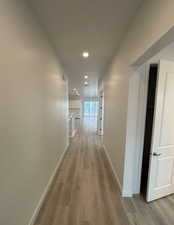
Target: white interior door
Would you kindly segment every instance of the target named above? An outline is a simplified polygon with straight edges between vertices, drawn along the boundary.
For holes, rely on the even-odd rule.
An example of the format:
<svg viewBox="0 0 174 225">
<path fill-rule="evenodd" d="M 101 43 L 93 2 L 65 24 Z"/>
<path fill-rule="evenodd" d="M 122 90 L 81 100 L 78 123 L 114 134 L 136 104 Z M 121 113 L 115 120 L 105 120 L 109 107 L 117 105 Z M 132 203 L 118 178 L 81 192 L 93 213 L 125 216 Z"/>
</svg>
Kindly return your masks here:
<svg viewBox="0 0 174 225">
<path fill-rule="evenodd" d="M 153 133 L 151 149 L 150 166 L 149 171 L 148 186 L 147 197 L 147 201 L 151 201 L 168 195 L 174 193 L 174 61 L 160 60 L 159 65 L 156 98 L 154 120 Z"/>
</svg>

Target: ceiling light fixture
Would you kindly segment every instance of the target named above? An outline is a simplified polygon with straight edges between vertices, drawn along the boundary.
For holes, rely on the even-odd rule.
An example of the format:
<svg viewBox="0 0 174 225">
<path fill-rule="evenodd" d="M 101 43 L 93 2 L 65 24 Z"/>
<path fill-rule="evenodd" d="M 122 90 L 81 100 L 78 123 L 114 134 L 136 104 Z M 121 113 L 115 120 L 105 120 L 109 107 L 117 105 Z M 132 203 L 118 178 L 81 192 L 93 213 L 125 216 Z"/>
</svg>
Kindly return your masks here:
<svg viewBox="0 0 174 225">
<path fill-rule="evenodd" d="M 72 91 L 73 95 L 77 96 L 81 96 L 80 95 L 79 91 L 75 88 L 73 88 Z"/>
<path fill-rule="evenodd" d="M 83 77 L 86 79 L 88 79 L 88 76 L 86 75 Z"/>
<path fill-rule="evenodd" d="M 88 84 L 87 80 L 86 82 L 85 80 L 84 85 L 87 86 Z"/>
<path fill-rule="evenodd" d="M 88 58 L 89 56 L 89 52 L 83 52 L 83 54 L 82 54 L 84 58 Z"/>
</svg>

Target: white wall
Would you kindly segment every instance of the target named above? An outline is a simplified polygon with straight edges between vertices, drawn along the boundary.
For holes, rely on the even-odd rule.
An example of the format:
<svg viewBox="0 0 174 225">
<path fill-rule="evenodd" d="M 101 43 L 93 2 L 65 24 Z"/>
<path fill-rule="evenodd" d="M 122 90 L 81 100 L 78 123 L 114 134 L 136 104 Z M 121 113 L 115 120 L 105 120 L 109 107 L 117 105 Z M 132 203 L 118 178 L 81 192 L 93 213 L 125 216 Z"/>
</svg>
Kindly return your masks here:
<svg viewBox="0 0 174 225">
<path fill-rule="evenodd" d="M 31 14 L 29 9 L 22 0 L 2 0 L 0 3 L 0 25 L 1 29 L 0 42 L 0 176 L 1 180 L 0 191 L 0 224 L 13 225 L 27 225 L 33 213 L 53 171 L 62 153 L 65 149 L 67 144 L 67 115 L 68 111 L 67 88 L 67 82 L 62 79 L 63 72 L 53 51 L 43 33 Z"/>
<path fill-rule="evenodd" d="M 131 137 L 131 129 L 127 129 L 127 121 L 128 99 L 128 91 L 129 77 L 134 73 L 130 66 L 141 56 L 158 40 L 170 29 L 173 27 L 174 21 L 174 2 L 171 0 L 148 0 L 143 2 L 143 4 L 137 13 L 123 41 L 117 54 L 113 60 L 112 64 L 109 69 L 107 74 L 104 75 L 103 81 L 105 101 L 104 124 L 104 143 L 110 156 L 112 163 L 122 188 L 123 186 L 124 162 L 126 143 L 126 136 Z M 128 180 L 127 171 L 125 171 L 125 177 L 124 182 L 126 187 Z M 129 171 L 133 166 L 130 161 L 130 166 L 127 167 Z M 128 149 L 129 154 L 133 154 L 132 149 Z M 124 163 L 129 164 L 129 159 Z"/>
</svg>

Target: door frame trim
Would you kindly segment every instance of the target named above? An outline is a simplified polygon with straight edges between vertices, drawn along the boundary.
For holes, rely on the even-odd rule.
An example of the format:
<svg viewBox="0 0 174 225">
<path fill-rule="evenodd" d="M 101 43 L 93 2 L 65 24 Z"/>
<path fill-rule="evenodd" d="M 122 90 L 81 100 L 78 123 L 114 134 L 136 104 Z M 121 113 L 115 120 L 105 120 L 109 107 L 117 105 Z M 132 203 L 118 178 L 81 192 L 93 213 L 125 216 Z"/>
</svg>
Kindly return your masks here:
<svg viewBox="0 0 174 225">
<path fill-rule="evenodd" d="M 142 167 L 143 155 L 144 145 L 145 125 L 146 119 L 147 101 L 148 89 L 149 71 L 151 63 L 148 63 L 143 65 L 145 67 L 144 74 L 139 74 L 140 78 L 138 98 L 138 103 L 137 107 L 138 109 L 136 129 L 136 152 L 137 172 L 137 176 L 135 176 L 135 184 L 133 188 L 134 193 L 140 193 L 141 179 Z M 142 86 L 144 87 L 142 90 Z"/>
<path fill-rule="evenodd" d="M 142 165 L 143 153 L 144 137 L 146 113 L 147 98 L 148 88 L 148 82 L 150 63 L 146 63 L 135 69 L 134 73 L 131 77 L 129 83 L 129 92 L 128 107 L 127 128 L 126 145 L 126 149 L 124 169 L 127 173 L 124 173 L 123 188 L 123 196 L 125 197 L 140 193 L 141 175 Z"/>
</svg>

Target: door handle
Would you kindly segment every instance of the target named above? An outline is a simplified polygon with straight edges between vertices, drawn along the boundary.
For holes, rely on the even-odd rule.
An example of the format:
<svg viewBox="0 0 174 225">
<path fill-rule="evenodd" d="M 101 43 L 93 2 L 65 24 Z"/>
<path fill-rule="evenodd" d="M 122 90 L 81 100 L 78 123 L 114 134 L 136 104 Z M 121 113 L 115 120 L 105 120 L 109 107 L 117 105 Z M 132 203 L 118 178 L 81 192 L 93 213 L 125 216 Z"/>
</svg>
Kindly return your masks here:
<svg viewBox="0 0 174 225">
<path fill-rule="evenodd" d="M 161 153 L 157 153 L 155 152 L 151 155 L 155 156 L 159 156 L 163 154 Z"/>
</svg>

